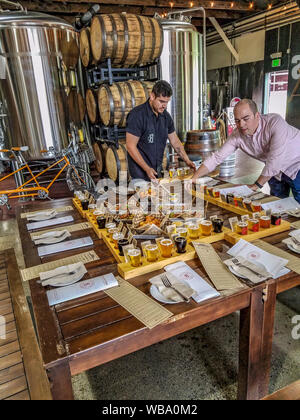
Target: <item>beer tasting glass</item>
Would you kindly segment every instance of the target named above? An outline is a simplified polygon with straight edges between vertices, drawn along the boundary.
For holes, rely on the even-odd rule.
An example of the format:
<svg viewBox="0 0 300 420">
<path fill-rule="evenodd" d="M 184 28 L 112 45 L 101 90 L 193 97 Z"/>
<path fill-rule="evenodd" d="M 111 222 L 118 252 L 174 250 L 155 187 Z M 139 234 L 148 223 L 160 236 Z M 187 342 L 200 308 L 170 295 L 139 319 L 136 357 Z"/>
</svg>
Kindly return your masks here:
<svg viewBox="0 0 300 420">
<path fill-rule="evenodd" d="M 204 220 L 202 221 L 201 222 L 201 229 L 202 235 L 207 236 L 211 235 L 212 231 L 212 222 L 209 220 Z"/>
<path fill-rule="evenodd" d="M 81 204 L 83 210 L 88 210 L 89 201 L 87 200 L 83 200 L 82 199 Z"/>
<path fill-rule="evenodd" d="M 172 256 L 173 244 L 172 240 L 168 239 L 162 239 L 160 242 L 160 248 L 162 257 L 166 258 L 170 258 Z"/>
<path fill-rule="evenodd" d="M 114 244 L 115 249 L 118 249 L 118 241 L 124 239 L 124 235 L 120 232 L 115 232 L 112 237 Z"/>
<path fill-rule="evenodd" d="M 180 227 L 176 229 L 176 233 L 177 232 L 179 236 L 184 237 L 186 238 L 188 234 L 188 232 L 187 228 L 181 227 Z"/>
<path fill-rule="evenodd" d="M 250 230 L 254 232 L 258 232 L 260 227 L 260 221 L 257 219 L 249 219 L 248 222 L 248 226 Z"/>
<path fill-rule="evenodd" d="M 148 262 L 153 262 L 157 261 L 158 257 L 158 246 L 155 244 L 150 244 L 145 246 L 145 250 Z"/>
<path fill-rule="evenodd" d="M 192 223 L 188 225 L 188 232 L 190 239 L 198 239 L 200 235 L 200 229 L 199 224 L 194 223 Z"/>
<path fill-rule="evenodd" d="M 128 251 L 128 255 L 130 260 L 130 264 L 134 267 L 139 267 L 141 264 L 141 253 L 140 249 L 136 248 L 132 249 L 129 249 Z"/>
<path fill-rule="evenodd" d="M 271 224 L 277 226 L 281 224 L 281 217 L 280 213 L 272 213 L 271 216 Z"/>
<path fill-rule="evenodd" d="M 248 223 L 244 222 L 238 222 L 237 225 L 236 230 L 237 228 L 237 233 L 241 235 L 247 235 L 248 233 Z"/>
<path fill-rule="evenodd" d="M 261 216 L 260 219 L 260 227 L 263 228 L 270 228 L 271 223 L 271 219 L 270 216 Z"/>
<path fill-rule="evenodd" d="M 254 212 L 258 212 L 262 210 L 261 203 L 260 201 L 252 201 L 252 208 Z"/>
<path fill-rule="evenodd" d="M 112 241 L 113 234 L 118 232 L 118 229 L 116 228 L 110 228 L 108 231 L 109 236 Z"/>
<path fill-rule="evenodd" d="M 221 233 L 223 229 L 223 223 L 224 223 L 223 219 L 217 218 L 215 219 L 213 219 L 212 222 L 213 229 L 215 233 Z"/>
<path fill-rule="evenodd" d="M 123 246 L 129 245 L 129 243 L 128 239 L 120 239 L 118 242 L 118 247 L 120 256 L 124 256 L 123 250 Z"/>
<path fill-rule="evenodd" d="M 179 236 L 175 238 L 175 242 L 177 253 L 185 253 L 186 251 L 187 239 Z"/>
<path fill-rule="evenodd" d="M 104 229 L 105 227 L 106 222 L 106 218 L 104 216 L 100 216 L 95 220 L 97 220 L 98 228 L 100 229 Z"/>
</svg>

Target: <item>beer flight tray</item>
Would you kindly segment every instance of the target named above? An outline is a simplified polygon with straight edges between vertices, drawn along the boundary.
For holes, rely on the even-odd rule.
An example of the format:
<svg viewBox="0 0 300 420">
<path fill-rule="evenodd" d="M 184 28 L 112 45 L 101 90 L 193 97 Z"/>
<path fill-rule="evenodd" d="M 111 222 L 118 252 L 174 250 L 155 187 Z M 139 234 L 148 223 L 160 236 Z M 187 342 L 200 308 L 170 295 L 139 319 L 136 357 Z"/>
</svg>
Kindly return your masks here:
<svg viewBox="0 0 300 420">
<path fill-rule="evenodd" d="M 230 243 L 233 244 L 237 243 L 240 239 L 243 239 L 250 242 L 254 241 L 254 240 L 274 235 L 275 234 L 289 230 L 290 230 L 290 223 L 284 220 L 282 220 L 280 225 L 276 226 L 272 224 L 270 228 L 262 228 L 257 232 L 253 232 L 248 229 L 248 234 L 244 235 L 239 234 L 235 232 L 230 231 L 225 233 L 224 239 Z"/>
<path fill-rule="evenodd" d="M 194 248 L 191 244 L 191 242 L 210 243 L 216 242 L 224 239 L 226 233 L 230 233 L 230 229 L 223 227 L 223 232 L 219 233 L 212 232 L 211 236 L 202 236 L 196 240 L 188 240 L 186 251 L 187 252 L 179 254 L 173 248 L 172 256 L 169 258 L 164 258 L 160 254 L 156 262 L 148 262 L 142 255 L 142 265 L 138 267 L 134 267 L 125 261 L 125 257 L 119 255 L 119 251 L 115 247 L 108 234 L 106 229 L 99 229 L 96 221 L 96 217 L 90 212 L 86 212 L 86 218 L 91 224 L 98 237 L 103 240 L 112 253 L 118 264 L 118 273 L 126 280 L 161 269 L 167 265 L 180 261 L 188 261 L 196 258 L 196 253 Z"/>
<path fill-rule="evenodd" d="M 225 209 L 231 212 L 241 215 L 249 215 L 250 217 L 257 211 L 253 210 L 247 209 L 243 207 L 236 206 L 233 204 L 228 203 L 223 201 L 220 197 L 218 198 L 212 196 L 206 193 L 206 194 L 192 190 L 192 194 L 193 196 L 201 198 L 215 205 Z M 260 214 L 265 214 L 263 210 Z M 276 197 L 274 197 L 274 200 L 276 200 Z"/>
</svg>

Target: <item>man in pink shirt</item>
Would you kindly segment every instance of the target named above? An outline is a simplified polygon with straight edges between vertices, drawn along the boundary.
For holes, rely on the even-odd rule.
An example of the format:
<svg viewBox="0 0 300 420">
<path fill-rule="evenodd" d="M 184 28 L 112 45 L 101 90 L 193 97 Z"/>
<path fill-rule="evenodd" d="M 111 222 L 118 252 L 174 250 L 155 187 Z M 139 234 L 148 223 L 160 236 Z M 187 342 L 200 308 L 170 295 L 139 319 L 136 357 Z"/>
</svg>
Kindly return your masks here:
<svg viewBox="0 0 300 420">
<path fill-rule="evenodd" d="M 214 170 L 216 166 L 220 164 L 230 155 L 235 152 L 238 148 L 250 156 L 262 161 L 265 165 L 255 184 L 248 186 L 255 191 L 262 187 L 268 181 L 271 189 L 271 194 L 283 198 L 288 197 L 291 189 L 296 200 L 300 203 L 300 130 L 289 125 L 280 115 L 276 114 L 260 115 L 257 109 L 255 102 L 249 99 L 244 99 L 235 106 L 234 111 L 235 120 L 237 128 L 233 132 L 228 138 L 224 145 L 216 152 L 206 159 L 194 175 L 191 182 L 194 182 L 198 178 L 206 175 Z"/>
</svg>

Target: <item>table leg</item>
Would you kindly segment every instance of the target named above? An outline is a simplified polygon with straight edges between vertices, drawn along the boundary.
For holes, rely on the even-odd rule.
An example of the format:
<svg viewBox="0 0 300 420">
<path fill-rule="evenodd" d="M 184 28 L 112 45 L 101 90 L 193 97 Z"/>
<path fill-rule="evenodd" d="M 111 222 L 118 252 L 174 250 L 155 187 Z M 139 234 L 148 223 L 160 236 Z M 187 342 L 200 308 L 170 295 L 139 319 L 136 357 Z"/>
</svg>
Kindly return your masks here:
<svg viewBox="0 0 300 420">
<path fill-rule="evenodd" d="M 261 366 L 260 393 L 260 399 L 269 393 L 269 384 L 271 364 L 272 348 L 275 315 L 276 299 L 276 281 L 272 279 L 267 282 L 267 284 L 264 295 L 264 312 L 262 332 Z"/>
<path fill-rule="evenodd" d="M 239 350 L 238 392 L 238 400 L 256 400 L 260 398 L 261 363 L 262 332 L 264 309 L 264 304 L 263 300 L 265 284 L 253 288 L 251 296 L 251 302 L 249 307 L 240 311 L 240 327 Z"/>
<path fill-rule="evenodd" d="M 71 378 L 71 374 L 68 360 L 63 360 L 50 367 L 47 367 L 47 373 L 50 384 L 53 400 L 74 400 Z"/>
</svg>

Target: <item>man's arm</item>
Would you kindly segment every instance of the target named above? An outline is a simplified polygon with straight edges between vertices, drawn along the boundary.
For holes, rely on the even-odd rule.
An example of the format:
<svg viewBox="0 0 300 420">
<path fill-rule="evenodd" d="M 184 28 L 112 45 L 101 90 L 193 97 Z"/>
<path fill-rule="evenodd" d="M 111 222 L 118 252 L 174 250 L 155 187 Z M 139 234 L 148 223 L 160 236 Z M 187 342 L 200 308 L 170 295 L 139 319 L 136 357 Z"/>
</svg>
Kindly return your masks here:
<svg viewBox="0 0 300 420">
<path fill-rule="evenodd" d="M 194 170 L 196 170 L 196 168 L 195 164 L 191 161 L 186 153 L 182 144 L 175 131 L 174 132 L 168 135 L 169 140 L 171 144 L 175 150 L 178 155 L 185 161 L 188 166 Z"/>
<path fill-rule="evenodd" d="M 146 163 L 142 156 L 137 148 L 138 140 L 139 142 L 139 137 L 135 136 L 132 134 L 128 132 L 126 132 L 126 147 L 128 152 L 132 158 L 146 173 L 149 178 L 155 180 L 156 178 L 157 172 Z"/>
</svg>

